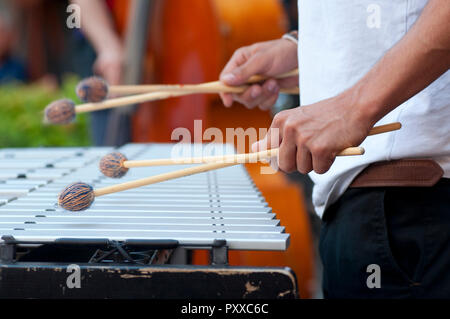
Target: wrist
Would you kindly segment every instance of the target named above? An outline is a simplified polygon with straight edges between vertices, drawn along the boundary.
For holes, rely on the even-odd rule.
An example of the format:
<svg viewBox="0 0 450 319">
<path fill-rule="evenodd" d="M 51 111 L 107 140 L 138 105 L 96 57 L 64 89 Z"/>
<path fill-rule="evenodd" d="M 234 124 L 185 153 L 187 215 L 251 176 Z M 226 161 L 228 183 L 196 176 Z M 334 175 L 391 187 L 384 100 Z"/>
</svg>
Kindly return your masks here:
<svg viewBox="0 0 450 319">
<path fill-rule="evenodd" d="M 289 71 L 293 69 L 298 68 L 298 53 L 297 49 L 298 47 L 296 43 L 294 42 L 284 38 L 282 38 L 278 40 L 280 43 L 280 47 L 278 56 L 276 60 L 283 65 L 284 65 L 283 69 L 286 68 L 285 72 Z"/>
<path fill-rule="evenodd" d="M 293 41 L 286 38 L 280 38 L 278 41 L 282 44 L 284 48 L 290 51 L 293 51 L 297 56 L 297 51 L 298 45 L 294 42 Z"/>
<path fill-rule="evenodd" d="M 281 38 L 289 41 L 293 43 L 297 46 L 298 44 L 298 31 L 296 30 L 294 30 L 284 34 Z"/>
<path fill-rule="evenodd" d="M 289 55 L 293 54 L 296 58 L 297 57 L 298 43 L 298 32 L 296 31 L 291 31 L 291 32 L 284 34 L 279 40 L 282 45 L 284 50 L 285 49 L 287 50 L 291 53 L 287 55 Z"/>
<path fill-rule="evenodd" d="M 345 103 L 350 109 L 356 120 L 361 123 L 365 123 L 372 127 L 374 126 L 376 122 L 384 116 L 384 111 L 383 104 L 376 94 L 368 94 L 363 84 L 358 84 L 345 91 L 341 94 L 341 98 L 345 101 Z"/>
<path fill-rule="evenodd" d="M 119 38 L 112 34 L 108 35 L 107 33 L 102 40 L 94 42 L 94 46 L 96 53 L 97 51 L 97 55 L 122 55 L 123 53 L 123 48 L 122 43 Z"/>
</svg>

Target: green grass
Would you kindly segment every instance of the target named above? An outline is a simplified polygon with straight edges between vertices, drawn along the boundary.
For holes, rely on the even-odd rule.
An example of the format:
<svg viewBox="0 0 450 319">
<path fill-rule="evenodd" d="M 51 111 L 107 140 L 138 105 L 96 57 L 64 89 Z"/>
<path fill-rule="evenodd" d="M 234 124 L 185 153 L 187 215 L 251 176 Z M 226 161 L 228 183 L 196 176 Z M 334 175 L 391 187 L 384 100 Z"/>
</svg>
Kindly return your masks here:
<svg viewBox="0 0 450 319">
<path fill-rule="evenodd" d="M 11 84 L 0 86 L 0 148 L 9 147 L 27 147 L 50 146 L 85 146 L 90 145 L 89 126 L 89 119 L 87 114 L 77 115 L 76 121 L 72 124 L 64 126 L 59 126 L 43 124 L 43 111 L 46 105 L 55 100 L 65 97 L 74 100 L 78 105 L 79 101 L 75 95 L 74 88 L 79 79 L 71 75 L 65 79 L 61 89 L 57 92 L 50 92 L 37 85 L 33 85 Z"/>
</svg>

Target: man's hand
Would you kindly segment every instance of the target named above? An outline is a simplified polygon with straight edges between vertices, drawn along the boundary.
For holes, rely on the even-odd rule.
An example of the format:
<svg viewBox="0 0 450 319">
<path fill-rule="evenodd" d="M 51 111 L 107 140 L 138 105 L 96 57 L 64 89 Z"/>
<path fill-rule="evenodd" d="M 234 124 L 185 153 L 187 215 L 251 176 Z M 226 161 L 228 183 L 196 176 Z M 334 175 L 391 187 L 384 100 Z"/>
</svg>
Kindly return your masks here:
<svg viewBox="0 0 450 319">
<path fill-rule="evenodd" d="M 266 137 L 252 146 L 253 151 L 257 151 L 279 147 L 278 166 L 281 170 L 288 172 L 298 171 L 305 174 L 313 170 L 320 174 L 325 173 L 333 163 L 337 154 L 345 148 L 359 145 L 368 134 L 374 123 L 364 114 L 359 114 L 356 106 L 346 94 L 311 105 L 299 107 L 281 112 L 276 115 Z"/>
<path fill-rule="evenodd" d="M 101 76 L 111 85 L 116 85 L 120 83 L 121 79 L 124 60 L 121 47 L 115 50 L 104 50 L 98 53 L 97 58 L 94 64 L 93 68 L 95 73 Z"/>
<path fill-rule="evenodd" d="M 252 75 L 275 76 L 290 71 L 298 67 L 297 52 L 297 46 L 291 41 L 283 39 L 257 43 L 250 46 L 239 48 L 234 54 L 221 73 L 220 80 L 226 84 L 232 86 L 243 85 Z M 278 80 L 272 79 L 268 80 L 261 84 L 253 84 L 245 92 L 238 94 L 222 93 L 220 95 L 225 106 L 230 107 L 233 103 L 233 101 L 237 101 L 249 108 L 257 106 L 264 110 L 268 109 L 274 104 L 277 99 L 280 88 L 290 88 L 298 86 L 298 76 Z"/>
</svg>

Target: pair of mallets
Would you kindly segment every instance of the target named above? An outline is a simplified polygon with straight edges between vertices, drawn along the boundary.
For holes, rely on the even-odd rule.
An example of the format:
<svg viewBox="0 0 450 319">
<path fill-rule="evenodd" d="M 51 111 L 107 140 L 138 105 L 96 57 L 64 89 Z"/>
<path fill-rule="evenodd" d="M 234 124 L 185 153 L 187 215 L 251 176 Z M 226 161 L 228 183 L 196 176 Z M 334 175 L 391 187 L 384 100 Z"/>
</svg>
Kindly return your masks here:
<svg viewBox="0 0 450 319">
<path fill-rule="evenodd" d="M 88 103 L 77 105 L 71 100 L 65 99 L 54 101 L 45 108 L 45 122 L 53 124 L 68 124 L 72 122 L 78 113 L 90 112 L 130 105 L 140 103 L 194 94 L 231 93 L 241 93 L 252 84 L 266 80 L 266 77 L 258 76 L 253 76 L 247 82 L 248 85 L 238 86 L 228 86 L 219 81 L 190 85 L 133 85 L 109 86 L 106 81 L 99 77 L 91 77 L 84 80 L 79 83 L 76 89 L 76 93 L 81 100 Z M 292 71 L 273 77 L 278 79 L 292 77 L 298 75 L 298 68 Z M 298 94 L 300 89 L 296 88 L 282 89 L 279 92 L 287 94 Z M 125 95 L 132 94 L 137 94 L 133 95 L 111 99 L 107 99 L 108 93 Z"/>
<path fill-rule="evenodd" d="M 115 178 L 119 178 L 125 175 L 129 168 L 155 166 L 198 163 L 206 163 L 200 165 L 137 180 L 110 186 L 94 190 L 92 186 L 82 182 L 74 183 L 70 185 L 60 193 L 58 201 L 60 206 L 65 209 L 73 211 L 79 211 L 84 210 L 90 207 L 96 197 L 127 190 L 170 180 L 239 164 L 246 163 L 252 163 L 263 160 L 267 160 L 278 155 L 279 149 L 277 148 L 253 153 L 233 155 L 201 157 L 196 158 L 162 159 L 138 161 L 129 161 L 122 153 L 111 153 L 102 158 L 100 162 L 100 169 L 104 175 Z M 397 122 L 376 127 L 371 130 L 369 136 L 401 129 L 401 124 Z M 350 147 L 339 153 L 338 156 L 364 155 L 364 149 L 361 147 Z"/>
</svg>

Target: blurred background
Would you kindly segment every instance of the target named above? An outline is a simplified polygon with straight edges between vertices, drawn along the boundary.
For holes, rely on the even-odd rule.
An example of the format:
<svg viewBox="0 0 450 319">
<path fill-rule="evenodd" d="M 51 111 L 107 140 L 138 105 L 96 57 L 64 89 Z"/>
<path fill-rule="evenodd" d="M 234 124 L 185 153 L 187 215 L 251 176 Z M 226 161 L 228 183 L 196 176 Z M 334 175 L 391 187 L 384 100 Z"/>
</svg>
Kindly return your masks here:
<svg viewBox="0 0 450 319">
<path fill-rule="evenodd" d="M 201 118 L 204 127 L 230 128 L 269 127 L 275 111 L 300 105 L 297 96 L 280 96 L 276 106 L 271 112 L 247 109 L 239 105 L 224 109 L 217 95 L 194 95 L 78 116 L 75 123 L 65 126 L 48 126 L 42 124 L 43 108 L 52 101 L 64 97 L 80 102 L 75 96 L 74 89 L 78 81 L 93 74 L 101 75 L 111 84 L 168 83 L 198 83 L 217 80 L 222 68 L 237 48 L 257 42 L 279 38 L 286 32 L 298 28 L 297 0 L 72 0 L 0 0 L 0 147 L 13 147 L 102 145 L 117 146 L 130 142 L 170 142 L 172 129 L 183 127 L 193 130 L 193 121 Z M 320 297 L 320 266 L 316 251 L 316 241 L 319 223 L 310 203 L 311 181 L 301 174 L 260 176 L 257 164 L 247 166 L 255 182 L 292 237 L 288 253 L 236 253 L 230 257 L 230 264 L 247 265 L 272 265 L 289 266 L 297 273 L 301 297 Z M 81 28 L 73 27 L 68 22 L 74 22 L 70 3 L 80 7 Z M 193 257 L 193 262 L 198 264 L 207 263 L 206 254 Z"/>
</svg>

